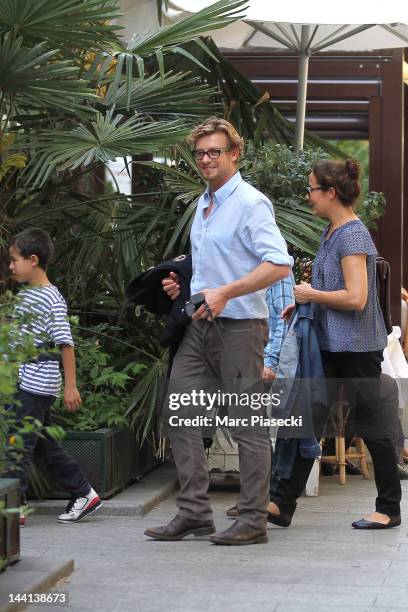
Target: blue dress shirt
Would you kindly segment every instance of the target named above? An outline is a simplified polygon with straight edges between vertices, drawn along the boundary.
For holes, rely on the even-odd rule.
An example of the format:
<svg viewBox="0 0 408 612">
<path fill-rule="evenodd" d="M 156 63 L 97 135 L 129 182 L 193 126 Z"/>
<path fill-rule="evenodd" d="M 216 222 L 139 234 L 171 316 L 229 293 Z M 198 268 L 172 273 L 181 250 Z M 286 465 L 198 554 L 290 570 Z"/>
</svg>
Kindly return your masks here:
<svg viewBox="0 0 408 612">
<path fill-rule="evenodd" d="M 232 178 L 213 194 L 213 208 L 206 220 L 203 213 L 211 201 L 211 195 L 208 187 L 199 200 L 190 234 L 193 272 L 191 284 L 191 294 L 198 293 L 204 289 L 215 288 L 228 284 L 241 278 L 254 270 L 257 266 L 266 261 L 279 265 L 292 266 L 293 260 L 288 253 L 286 244 L 276 224 L 272 205 L 268 198 L 242 179 L 238 171 Z M 268 309 L 265 302 L 266 289 L 230 299 L 220 316 L 236 319 L 268 318 Z"/>
</svg>

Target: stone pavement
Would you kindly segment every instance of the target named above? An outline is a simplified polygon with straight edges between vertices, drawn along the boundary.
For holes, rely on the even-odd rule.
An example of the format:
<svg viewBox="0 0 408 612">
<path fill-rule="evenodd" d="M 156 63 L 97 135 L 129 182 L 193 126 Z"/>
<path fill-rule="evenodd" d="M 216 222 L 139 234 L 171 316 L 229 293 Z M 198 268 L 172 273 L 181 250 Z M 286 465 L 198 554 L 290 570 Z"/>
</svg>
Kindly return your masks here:
<svg viewBox="0 0 408 612">
<path fill-rule="evenodd" d="M 44 558 L 72 557 L 75 561 L 75 570 L 68 580 L 52 590 L 69 592 L 71 612 L 105 611 L 138 612 L 198 612 L 205 611 L 270 612 L 371 611 L 376 612 L 408 609 L 408 497 L 404 504 L 405 521 L 400 528 L 375 532 L 351 530 L 350 523 L 372 510 L 375 490 L 373 481 L 365 481 L 360 477 L 349 477 L 346 487 L 339 485 L 336 477 L 322 477 L 320 497 L 302 498 L 292 526 L 287 529 L 272 526 L 268 528 L 269 544 L 243 547 L 224 547 L 211 545 L 205 538 L 185 540 L 179 543 L 149 541 L 143 534 L 144 528 L 166 523 L 175 513 L 174 496 L 164 501 L 144 517 L 96 515 L 76 525 L 59 525 L 51 515 L 31 516 L 22 534 L 22 555 L 40 555 Z M 212 495 L 216 526 L 221 530 L 231 524 L 223 512 L 235 502 L 236 493 L 217 489 Z M 34 606 L 36 612 L 65 609 L 51 606 Z M 408 481 L 403 482 L 403 489 L 408 490 Z"/>
</svg>

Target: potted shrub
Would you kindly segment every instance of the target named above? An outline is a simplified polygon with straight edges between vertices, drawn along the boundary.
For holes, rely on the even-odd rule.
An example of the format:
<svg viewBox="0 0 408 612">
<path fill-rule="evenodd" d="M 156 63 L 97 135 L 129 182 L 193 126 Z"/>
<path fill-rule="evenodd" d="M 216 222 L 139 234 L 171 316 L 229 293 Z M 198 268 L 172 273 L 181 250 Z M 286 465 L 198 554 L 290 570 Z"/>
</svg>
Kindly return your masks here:
<svg viewBox="0 0 408 612">
<path fill-rule="evenodd" d="M 20 503 L 20 496 L 19 483 L 18 479 L 12 479 L 0 478 L 0 571 L 20 559 L 19 509 Z"/>
</svg>

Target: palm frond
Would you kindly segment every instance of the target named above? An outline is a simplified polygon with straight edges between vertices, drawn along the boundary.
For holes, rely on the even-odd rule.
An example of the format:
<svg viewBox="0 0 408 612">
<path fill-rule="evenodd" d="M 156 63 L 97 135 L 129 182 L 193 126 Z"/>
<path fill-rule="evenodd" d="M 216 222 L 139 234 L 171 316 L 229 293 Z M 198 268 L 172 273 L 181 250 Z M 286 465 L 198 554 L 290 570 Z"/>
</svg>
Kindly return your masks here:
<svg viewBox="0 0 408 612">
<path fill-rule="evenodd" d="M 134 111 L 142 112 L 148 115 L 164 115 L 204 116 L 214 112 L 214 104 L 209 102 L 209 97 L 216 93 L 215 89 L 203 84 L 196 78 L 185 78 L 185 74 L 168 72 L 161 78 L 158 72 L 145 79 L 133 79 L 129 97 L 126 84 L 121 85 L 115 90 L 110 88 L 104 99 L 104 104 L 109 107 L 114 105 L 117 112 L 125 113 L 129 107 Z"/>
<path fill-rule="evenodd" d="M 130 154 L 135 155 L 148 152 L 154 152 L 165 147 L 170 147 L 187 135 L 189 129 L 183 121 L 160 121 L 152 123 L 148 122 L 143 118 L 135 116 L 126 120 L 119 114 L 114 115 L 112 110 L 105 115 L 97 113 L 96 120 L 87 125 L 81 125 L 69 131 L 60 131 L 56 140 L 55 133 L 51 130 L 39 132 L 38 141 L 31 145 L 31 149 L 35 156 L 36 162 L 29 175 L 31 180 L 35 177 L 33 185 L 43 184 L 53 170 L 57 168 L 61 170 L 74 169 L 100 162 L 105 163 L 118 157 L 124 157 Z M 26 143 L 29 150 L 31 143 Z"/>
<path fill-rule="evenodd" d="M 160 403 L 163 398 L 164 384 L 166 379 L 168 351 L 163 351 L 162 355 L 158 357 L 154 363 L 152 363 L 147 373 L 136 386 L 131 395 L 130 405 L 124 415 L 130 417 L 131 425 L 136 427 L 139 437 L 144 440 L 154 424 L 160 411 Z"/>
<path fill-rule="evenodd" d="M 156 0 L 157 4 L 157 9 L 158 19 L 161 26 L 162 21 L 163 11 L 168 9 L 168 4 L 169 0 Z"/>
<path fill-rule="evenodd" d="M 175 54 L 183 56 L 202 70 L 207 70 L 195 52 L 179 47 L 187 42 L 195 41 L 198 49 L 211 56 L 212 52 L 198 37 L 206 31 L 218 29 L 226 26 L 243 17 L 245 8 L 248 0 L 219 0 L 219 1 L 169 26 L 162 27 L 155 33 L 148 32 L 135 35 L 127 47 L 121 44 L 112 44 L 112 55 L 116 60 L 114 85 L 118 86 L 123 77 L 124 71 L 126 76 L 125 81 L 128 92 L 131 88 L 132 75 L 136 69 L 142 81 L 145 73 L 144 59 L 152 56 L 156 57 L 160 75 L 164 79 L 164 54 Z"/>
<path fill-rule="evenodd" d="M 118 42 L 117 33 L 122 27 L 111 23 L 121 15 L 116 0 L 51 0 L 0 0 L 0 32 L 10 32 L 14 37 L 21 36 L 26 39 L 47 41 L 53 46 L 75 49 L 85 49 L 89 51 L 99 49 L 106 50 L 109 44 Z"/>
<path fill-rule="evenodd" d="M 197 197 L 202 193 L 205 186 L 199 175 L 192 175 L 173 166 L 152 161 L 154 162 L 139 162 L 140 165 L 150 166 L 159 170 L 162 172 L 164 182 L 171 193 L 178 194 L 183 196 L 183 200 L 187 202 L 193 198 Z"/>
<path fill-rule="evenodd" d="M 70 61 L 56 61 L 58 50 L 46 50 L 46 42 L 40 43 L 31 48 L 24 47 L 22 37 L 15 40 L 9 34 L 0 39 L 0 88 L 3 93 L 2 99 L 11 105 L 15 102 L 23 106 L 35 109 L 44 108 L 59 110 L 76 115 L 83 113 L 89 114 L 93 112 L 84 102 L 97 100 L 97 96 L 88 86 L 86 82 L 77 78 L 78 68 Z"/>
<path fill-rule="evenodd" d="M 161 49 L 167 46 L 178 45 L 188 42 L 206 31 L 220 29 L 244 17 L 244 12 L 248 3 L 247 0 L 220 0 L 207 7 L 173 24 L 161 28 L 158 32 L 142 34 L 135 36 L 128 50 L 143 57 L 144 56 L 152 55 L 157 49 Z"/>
</svg>

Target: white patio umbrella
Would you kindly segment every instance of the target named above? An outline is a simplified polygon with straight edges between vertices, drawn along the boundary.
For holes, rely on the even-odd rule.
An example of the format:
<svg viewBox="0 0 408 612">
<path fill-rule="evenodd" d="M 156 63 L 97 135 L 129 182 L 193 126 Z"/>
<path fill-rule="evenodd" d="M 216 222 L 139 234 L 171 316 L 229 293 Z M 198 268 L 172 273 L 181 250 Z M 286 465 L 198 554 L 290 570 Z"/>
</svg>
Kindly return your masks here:
<svg viewBox="0 0 408 612">
<path fill-rule="evenodd" d="M 251 48 L 288 49 L 299 56 L 299 66 L 295 143 L 295 151 L 300 150 L 303 146 L 307 91 L 308 68 L 310 56 L 322 51 L 368 51 L 378 49 L 400 48 L 408 46 L 408 0 L 389 0 L 385 2 L 368 4 L 359 0 L 344 0 L 335 7 L 325 0 L 314 0 L 310 3 L 306 3 L 302 0 L 290 0 L 286 2 L 274 2 L 274 0 L 249 0 L 245 18 L 213 33 L 212 36 L 217 45 L 226 48 Z M 196 12 L 213 3 L 213 0 L 169 0 L 166 18 L 172 22 L 187 13 Z M 347 20 L 353 23 L 343 23 Z"/>
</svg>

